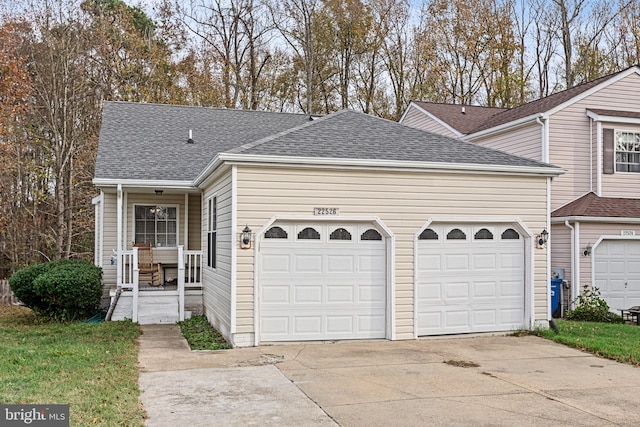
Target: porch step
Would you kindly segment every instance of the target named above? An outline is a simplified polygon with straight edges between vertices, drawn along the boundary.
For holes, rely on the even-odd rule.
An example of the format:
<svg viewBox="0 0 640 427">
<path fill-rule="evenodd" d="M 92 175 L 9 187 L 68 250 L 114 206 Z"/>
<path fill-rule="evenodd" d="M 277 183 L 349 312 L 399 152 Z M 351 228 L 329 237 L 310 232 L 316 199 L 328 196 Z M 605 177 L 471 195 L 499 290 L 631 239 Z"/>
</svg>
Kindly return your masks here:
<svg viewBox="0 0 640 427">
<path fill-rule="evenodd" d="M 173 302 L 154 302 L 156 303 L 146 302 L 139 304 L 138 313 L 138 323 L 142 325 L 149 324 L 176 323 L 179 319 L 179 306 L 177 301 Z"/>
<path fill-rule="evenodd" d="M 163 295 L 159 292 L 152 294 L 148 292 L 141 292 L 138 299 L 138 324 L 152 324 L 175 323 L 179 321 L 179 308 L 178 297 L 175 295 Z M 114 311 L 112 317 L 113 321 L 128 319 L 132 319 L 132 296 L 130 292 L 122 294 Z"/>
</svg>

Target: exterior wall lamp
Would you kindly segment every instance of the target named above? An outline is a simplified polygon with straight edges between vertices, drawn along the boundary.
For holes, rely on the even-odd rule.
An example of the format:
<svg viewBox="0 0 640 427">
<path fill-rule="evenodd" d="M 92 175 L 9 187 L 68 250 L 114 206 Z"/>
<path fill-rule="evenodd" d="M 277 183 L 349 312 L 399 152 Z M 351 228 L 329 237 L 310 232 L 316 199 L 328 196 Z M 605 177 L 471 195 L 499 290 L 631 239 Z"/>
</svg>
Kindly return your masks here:
<svg viewBox="0 0 640 427">
<path fill-rule="evenodd" d="M 583 252 L 583 255 L 586 256 L 590 256 L 592 252 L 592 247 L 589 242 L 588 244 L 585 248 Z"/>
<path fill-rule="evenodd" d="M 243 249 L 249 249 L 251 248 L 252 238 L 251 240 L 252 234 L 252 230 L 246 225 L 242 231 L 240 235 L 240 248 Z"/>
<path fill-rule="evenodd" d="M 540 234 L 536 236 L 536 243 L 538 248 L 542 248 L 545 247 L 546 243 L 547 243 L 549 234 L 547 230 L 543 228 L 543 230 Z"/>
<path fill-rule="evenodd" d="M 161 196 L 163 194 L 163 190 L 156 189 L 155 191 L 155 195 L 157 196 Z"/>
</svg>

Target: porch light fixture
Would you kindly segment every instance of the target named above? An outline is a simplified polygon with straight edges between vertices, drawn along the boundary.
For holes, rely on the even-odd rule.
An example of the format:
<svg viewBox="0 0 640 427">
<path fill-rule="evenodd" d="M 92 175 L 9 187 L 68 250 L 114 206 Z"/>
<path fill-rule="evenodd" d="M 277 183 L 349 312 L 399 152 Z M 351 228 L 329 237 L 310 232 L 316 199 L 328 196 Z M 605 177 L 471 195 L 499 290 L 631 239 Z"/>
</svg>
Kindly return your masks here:
<svg viewBox="0 0 640 427">
<path fill-rule="evenodd" d="M 160 190 L 156 189 L 155 191 L 155 195 L 157 196 L 161 196 L 163 194 L 163 190 Z"/>
<path fill-rule="evenodd" d="M 536 243 L 538 248 L 542 248 L 545 247 L 546 243 L 547 243 L 549 234 L 547 230 L 543 228 L 543 230 L 540 234 L 536 236 Z"/>
<path fill-rule="evenodd" d="M 592 247 L 589 242 L 588 244 L 585 248 L 583 252 L 583 255 L 586 256 L 590 256 L 592 251 Z"/>
<path fill-rule="evenodd" d="M 246 225 L 242 231 L 240 238 L 240 245 L 241 249 L 247 249 L 251 248 L 251 236 L 252 230 Z"/>
</svg>

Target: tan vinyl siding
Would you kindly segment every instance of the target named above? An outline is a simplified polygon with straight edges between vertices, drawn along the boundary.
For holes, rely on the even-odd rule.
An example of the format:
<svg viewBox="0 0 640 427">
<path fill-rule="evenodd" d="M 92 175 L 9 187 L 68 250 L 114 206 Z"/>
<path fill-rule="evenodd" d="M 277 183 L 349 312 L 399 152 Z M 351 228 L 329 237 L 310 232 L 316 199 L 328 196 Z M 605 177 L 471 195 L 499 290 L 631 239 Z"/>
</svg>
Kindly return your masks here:
<svg viewBox="0 0 640 427">
<path fill-rule="evenodd" d="M 104 205 L 103 233 L 104 237 L 103 244 L 103 257 L 102 261 L 103 267 L 103 275 L 104 293 L 103 297 L 109 297 L 109 287 L 116 285 L 117 277 L 117 268 L 115 264 L 111 265 L 111 258 L 113 251 L 117 249 L 117 200 L 116 193 L 104 193 L 104 197 L 103 201 Z"/>
<path fill-rule="evenodd" d="M 189 205 L 188 213 L 189 211 L 188 244 L 184 246 L 190 250 L 200 250 L 202 246 L 201 244 L 202 232 L 202 199 L 200 195 L 190 194 L 188 203 Z"/>
<path fill-rule="evenodd" d="M 410 106 L 404 119 L 401 123 L 402 124 L 410 127 L 427 131 L 454 138 L 458 138 L 459 135 L 453 132 L 448 128 L 443 125 L 424 112 L 419 110 L 414 106 Z"/>
<path fill-rule="evenodd" d="M 614 172 L 614 174 L 602 174 L 602 197 L 617 197 L 640 198 L 640 173 L 634 173 Z M 602 128 L 608 128 L 623 131 L 628 131 L 640 133 L 640 126 L 636 126 L 627 124 L 623 125 L 619 124 L 602 122 Z M 640 89 L 636 95 L 640 98 Z M 627 110 L 626 105 L 624 110 Z"/>
<path fill-rule="evenodd" d="M 476 139 L 473 142 L 483 146 L 495 149 L 515 155 L 541 161 L 542 143 L 541 136 L 542 126 L 535 122 L 525 126 L 511 131 L 489 136 L 484 138 Z"/>
<path fill-rule="evenodd" d="M 231 313 L 232 289 L 231 272 L 232 210 L 232 186 L 231 173 L 229 172 L 216 181 L 214 185 L 206 189 L 203 196 L 202 217 L 202 249 L 204 254 L 203 283 L 203 294 L 205 313 L 210 322 L 229 339 L 231 332 Z M 208 199 L 214 195 L 217 199 L 217 255 L 216 270 L 206 266 L 207 250 Z"/>
<path fill-rule="evenodd" d="M 550 142 L 549 157 L 550 163 L 563 167 L 568 171 L 564 175 L 554 178 L 552 188 L 552 209 L 555 209 L 591 191 L 590 180 L 590 173 L 591 167 L 589 122 L 584 105 L 577 103 L 553 115 L 549 120 L 550 124 L 549 138 Z"/>
<path fill-rule="evenodd" d="M 549 133 L 550 147 L 550 163 L 569 169 L 567 173 L 554 179 L 552 190 L 552 208 L 557 208 L 579 197 L 592 190 L 590 185 L 590 170 L 595 171 L 597 160 L 593 157 L 593 167 L 590 163 L 590 120 L 585 113 L 588 108 L 594 108 L 640 112 L 640 105 L 637 101 L 640 96 L 640 76 L 634 73 L 621 80 L 612 84 L 556 113 L 550 119 L 551 124 Z M 603 175 L 603 196 L 613 197 L 623 195 L 617 188 L 629 189 L 634 185 L 628 181 L 637 182 L 636 176 L 627 177 L 622 174 Z M 596 190 L 596 180 L 594 175 L 593 184 L 593 190 Z M 640 195 L 637 185 L 634 194 Z M 594 137 L 593 144 L 595 145 L 597 141 Z"/>
<path fill-rule="evenodd" d="M 560 268 L 564 269 L 564 279 L 569 281 L 571 274 L 571 230 L 563 224 L 552 224 L 550 233 L 551 251 L 551 269 Z"/>
<path fill-rule="evenodd" d="M 413 319 L 414 235 L 431 217 L 462 218 L 520 218 L 530 230 L 536 232 L 544 228 L 546 221 L 546 179 L 538 177 L 502 176 L 435 173 L 421 173 L 293 168 L 266 168 L 239 166 L 237 174 L 237 205 L 238 227 L 248 224 L 255 232 L 274 216 L 312 216 L 313 207 L 338 207 L 342 217 L 356 216 L 377 217 L 396 235 L 395 260 L 395 285 L 396 335 L 398 339 L 412 339 L 414 331 Z M 238 295 L 237 314 L 238 332 L 253 332 L 253 251 L 238 251 L 237 290 Z M 547 320 L 546 251 L 535 250 L 535 319 Z"/>
</svg>

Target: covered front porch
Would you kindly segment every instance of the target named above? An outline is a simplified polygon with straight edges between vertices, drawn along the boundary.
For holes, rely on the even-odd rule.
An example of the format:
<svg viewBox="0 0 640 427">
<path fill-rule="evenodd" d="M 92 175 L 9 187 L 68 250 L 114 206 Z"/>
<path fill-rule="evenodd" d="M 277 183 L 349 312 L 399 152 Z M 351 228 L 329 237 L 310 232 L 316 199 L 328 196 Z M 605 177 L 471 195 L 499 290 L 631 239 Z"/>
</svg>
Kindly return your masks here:
<svg viewBox="0 0 640 427">
<path fill-rule="evenodd" d="M 118 184 L 112 191 L 105 189 L 94 201 L 96 212 L 96 264 L 103 268 L 104 298 L 110 309 L 110 320 L 130 319 L 141 324 L 175 323 L 196 314 L 202 314 L 203 308 L 202 284 L 203 252 L 201 248 L 202 211 L 200 191 L 190 188 L 169 188 L 159 185 L 151 187 L 129 186 Z M 151 279 L 145 268 L 148 261 L 158 273 Z M 146 249 L 140 248 L 141 243 L 149 245 Z"/>
</svg>

